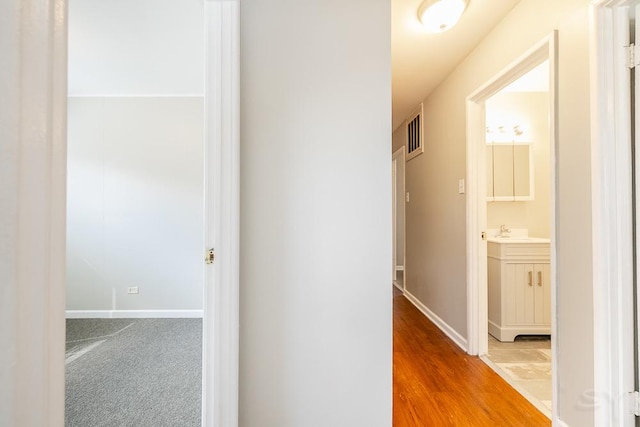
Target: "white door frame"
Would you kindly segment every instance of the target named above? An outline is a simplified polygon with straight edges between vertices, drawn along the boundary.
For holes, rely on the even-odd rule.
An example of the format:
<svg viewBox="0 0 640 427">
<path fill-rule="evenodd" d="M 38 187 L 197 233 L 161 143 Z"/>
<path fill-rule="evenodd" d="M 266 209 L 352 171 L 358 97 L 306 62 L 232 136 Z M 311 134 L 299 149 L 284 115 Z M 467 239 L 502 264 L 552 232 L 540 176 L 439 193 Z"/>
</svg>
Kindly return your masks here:
<svg viewBox="0 0 640 427">
<path fill-rule="evenodd" d="M 66 147 L 67 47 L 66 0 L 7 0 L 0 3 L 0 35 L 3 65 L 0 69 L 0 89 L 4 98 L 0 108 L 0 334 L 3 343 L 0 347 L 0 425 L 64 426 L 65 285 L 66 197 Z"/>
<path fill-rule="evenodd" d="M 64 391 L 66 188 L 67 22 L 67 0 L 9 0 L 0 3 L 0 37 L 2 41 L 4 64 L 0 69 L 0 84 L 5 100 L 0 107 L 0 281 L 3 287 L 0 302 L 0 334 L 9 343 L 0 347 L 0 425 L 64 426 Z M 205 191 L 208 197 L 205 222 L 205 244 L 216 249 L 218 261 L 205 272 L 203 348 L 203 425 L 219 427 L 238 426 L 238 380 L 239 192 L 239 0 L 205 0 L 206 31 L 205 140 L 207 168 Z"/>
<path fill-rule="evenodd" d="M 397 257 L 397 188 L 397 160 L 395 151 L 392 156 L 392 221 L 393 225 L 392 260 L 392 267 L 393 281 L 394 285 L 396 284 L 397 274 L 396 275 Z"/>
<path fill-rule="evenodd" d="M 204 296 L 202 425 L 208 427 L 238 426 L 239 336 L 239 236 L 240 104 L 240 71 L 239 67 L 240 47 L 239 0 L 205 0 L 206 58 L 205 91 L 205 190 L 206 197 L 205 216 L 205 248 L 214 248 L 216 252 L 216 262 L 206 268 Z"/>
<path fill-rule="evenodd" d="M 590 10 L 591 62 L 591 132 L 593 241 L 594 359 L 594 406 L 596 426 L 631 426 L 635 423 L 626 394 L 633 390 L 633 287 L 632 222 L 631 117 L 629 109 L 630 101 L 630 75 L 624 46 L 629 45 L 629 22 L 628 7 L 631 1 L 611 0 L 593 0 Z"/>
<path fill-rule="evenodd" d="M 557 34 L 555 31 L 467 97 L 466 103 L 467 119 L 467 210 L 466 220 L 467 226 L 467 269 L 468 353 L 474 355 L 484 355 L 487 351 L 488 318 L 487 297 L 487 245 L 481 236 L 486 230 L 486 166 L 484 150 L 485 140 L 485 119 L 484 102 L 503 88 L 545 60 L 549 59 L 550 75 L 550 83 L 549 94 L 550 100 L 555 100 L 555 82 Z M 550 124 L 551 182 L 555 183 L 555 145 L 556 133 L 555 124 L 556 120 L 555 101 L 550 101 Z M 552 312 L 555 313 L 555 279 L 554 266 L 555 254 L 552 249 L 552 272 L 551 276 Z M 553 184 L 550 190 L 551 206 L 555 209 L 556 188 Z M 552 243 L 555 240 L 555 219 L 552 216 L 550 226 Z"/>
<path fill-rule="evenodd" d="M 468 354 L 483 356 L 488 352 L 488 295 L 487 272 L 487 243 L 482 237 L 487 228 L 486 189 L 486 164 L 484 147 L 486 143 L 485 122 L 485 101 L 506 86 L 545 60 L 549 59 L 550 139 L 550 201 L 551 211 L 555 213 L 556 201 L 556 185 L 557 113 L 556 109 L 557 53 L 557 31 L 548 36 L 467 97 L 466 101 L 467 133 L 467 212 L 466 219 L 467 241 L 467 310 Z M 552 373 L 553 407 L 557 408 L 557 397 L 558 383 L 555 365 L 557 360 L 556 305 L 556 220 L 553 214 L 550 219 L 551 257 L 551 302 L 552 328 Z"/>
</svg>

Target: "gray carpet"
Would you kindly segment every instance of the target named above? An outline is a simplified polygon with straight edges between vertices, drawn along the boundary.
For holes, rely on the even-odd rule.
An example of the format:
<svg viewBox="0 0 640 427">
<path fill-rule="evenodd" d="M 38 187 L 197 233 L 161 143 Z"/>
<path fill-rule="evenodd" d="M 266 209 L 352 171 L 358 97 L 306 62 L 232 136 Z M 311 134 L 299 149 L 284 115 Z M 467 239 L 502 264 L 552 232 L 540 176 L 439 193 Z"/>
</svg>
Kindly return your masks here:
<svg viewBox="0 0 640 427">
<path fill-rule="evenodd" d="M 118 426 L 183 426 L 201 426 L 202 336 L 202 319 L 71 319 L 67 321 L 66 370 L 66 402 L 65 425 L 71 427 Z"/>
</svg>

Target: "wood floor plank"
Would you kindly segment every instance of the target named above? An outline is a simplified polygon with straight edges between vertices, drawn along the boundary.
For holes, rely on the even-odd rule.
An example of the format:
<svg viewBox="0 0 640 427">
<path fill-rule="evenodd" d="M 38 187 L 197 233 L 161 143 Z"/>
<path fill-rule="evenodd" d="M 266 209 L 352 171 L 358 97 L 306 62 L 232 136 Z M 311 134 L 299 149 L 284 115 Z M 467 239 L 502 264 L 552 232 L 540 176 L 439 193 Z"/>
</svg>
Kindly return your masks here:
<svg viewBox="0 0 640 427">
<path fill-rule="evenodd" d="M 480 359 L 466 354 L 421 313 L 400 293 L 394 290 L 394 294 L 393 413 L 393 427 L 468 426 L 488 427 L 505 426 L 550 426 L 551 422 Z"/>
</svg>

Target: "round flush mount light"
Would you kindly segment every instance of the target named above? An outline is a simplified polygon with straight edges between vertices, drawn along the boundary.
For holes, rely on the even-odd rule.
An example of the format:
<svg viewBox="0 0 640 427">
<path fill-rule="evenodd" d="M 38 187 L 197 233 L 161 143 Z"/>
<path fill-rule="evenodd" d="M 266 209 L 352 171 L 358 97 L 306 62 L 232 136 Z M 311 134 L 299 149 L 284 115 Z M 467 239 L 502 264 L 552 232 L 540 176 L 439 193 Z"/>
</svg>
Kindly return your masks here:
<svg viewBox="0 0 640 427">
<path fill-rule="evenodd" d="M 431 32 L 437 33 L 446 31 L 456 25 L 465 10 L 467 6 L 468 0 L 425 0 L 418 10 L 418 16 L 423 25 Z"/>
</svg>

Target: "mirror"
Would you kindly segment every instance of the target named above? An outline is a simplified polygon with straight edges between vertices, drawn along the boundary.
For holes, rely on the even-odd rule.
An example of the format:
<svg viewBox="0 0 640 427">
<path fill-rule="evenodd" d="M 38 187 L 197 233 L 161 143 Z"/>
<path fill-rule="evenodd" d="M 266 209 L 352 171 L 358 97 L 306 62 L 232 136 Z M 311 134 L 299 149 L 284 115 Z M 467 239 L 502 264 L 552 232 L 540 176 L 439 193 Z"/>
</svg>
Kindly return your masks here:
<svg viewBox="0 0 640 427">
<path fill-rule="evenodd" d="M 488 142 L 486 155 L 487 161 L 487 201 L 529 201 L 534 200 L 533 159 L 531 150 L 532 144 L 523 142 L 499 143 Z"/>
</svg>

